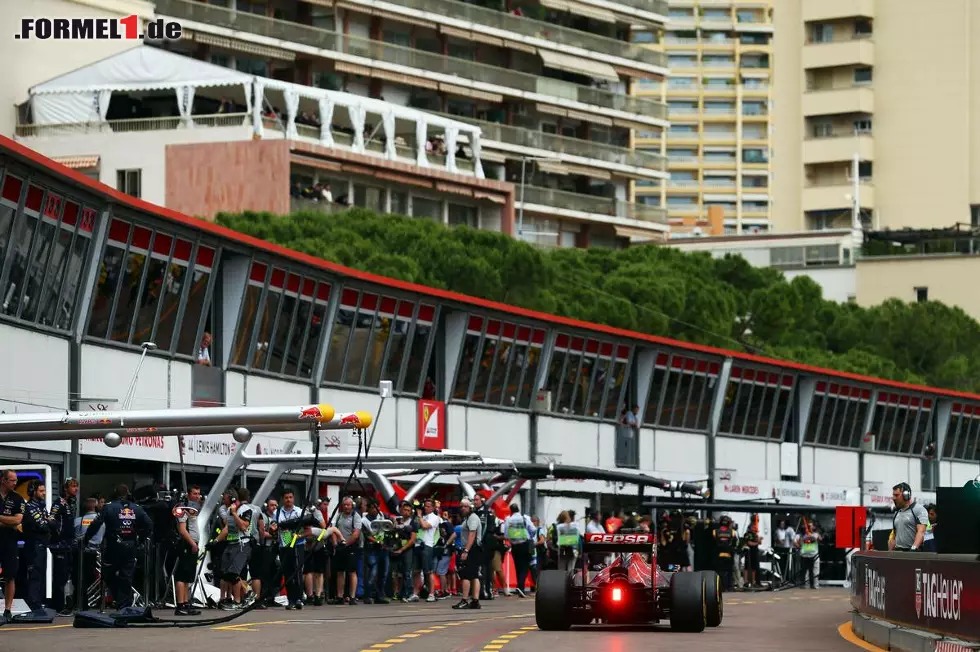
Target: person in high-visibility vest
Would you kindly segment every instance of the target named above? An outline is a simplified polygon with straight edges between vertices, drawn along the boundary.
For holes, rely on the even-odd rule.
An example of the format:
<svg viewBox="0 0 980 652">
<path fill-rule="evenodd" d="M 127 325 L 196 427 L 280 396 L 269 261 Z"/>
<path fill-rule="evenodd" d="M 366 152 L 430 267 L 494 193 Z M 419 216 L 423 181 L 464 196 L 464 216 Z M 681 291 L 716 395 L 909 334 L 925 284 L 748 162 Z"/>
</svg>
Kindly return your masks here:
<svg viewBox="0 0 980 652">
<path fill-rule="evenodd" d="M 928 552 L 938 552 L 938 546 L 936 538 L 938 522 L 937 509 L 935 504 L 928 504 L 926 508 L 928 516 L 928 521 L 923 541 L 923 551 Z"/>
<path fill-rule="evenodd" d="M 568 512 L 564 511 L 559 514 L 555 528 L 558 550 L 558 570 L 567 570 L 574 567 L 580 549 L 581 537 L 577 524 L 572 520 Z"/>
<path fill-rule="evenodd" d="M 798 536 L 798 541 L 803 569 L 803 580 L 806 581 L 807 575 L 809 578 L 809 588 L 816 589 L 816 580 L 815 565 L 819 555 L 819 543 L 821 539 L 821 535 L 815 531 L 812 525 L 807 522 L 805 533 Z"/>
</svg>

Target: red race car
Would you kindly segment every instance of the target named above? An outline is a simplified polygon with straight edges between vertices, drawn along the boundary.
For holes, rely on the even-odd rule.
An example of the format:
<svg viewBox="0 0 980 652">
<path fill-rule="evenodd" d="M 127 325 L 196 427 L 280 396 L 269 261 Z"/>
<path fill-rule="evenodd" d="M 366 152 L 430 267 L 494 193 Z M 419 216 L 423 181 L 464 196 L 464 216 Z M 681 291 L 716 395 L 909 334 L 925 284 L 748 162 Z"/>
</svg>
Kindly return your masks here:
<svg viewBox="0 0 980 652">
<path fill-rule="evenodd" d="M 714 571 L 690 572 L 663 572 L 656 565 L 656 536 L 648 532 L 614 534 L 585 534 L 579 570 L 547 570 L 540 574 L 535 599 L 535 619 L 540 630 L 567 630 L 572 626 L 596 623 L 615 624 L 656 624 L 667 620 L 674 631 L 701 632 L 707 627 L 716 627 L 722 622 L 723 606 L 720 579 Z"/>
</svg>

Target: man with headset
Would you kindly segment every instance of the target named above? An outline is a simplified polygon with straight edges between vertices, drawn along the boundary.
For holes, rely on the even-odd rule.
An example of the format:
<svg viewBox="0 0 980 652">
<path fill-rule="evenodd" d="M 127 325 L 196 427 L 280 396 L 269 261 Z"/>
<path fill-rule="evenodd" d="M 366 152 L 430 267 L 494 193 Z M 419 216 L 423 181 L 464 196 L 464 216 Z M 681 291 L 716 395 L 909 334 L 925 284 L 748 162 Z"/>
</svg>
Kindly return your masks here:
<svg viewBox="0 0 980 652">
<path fill-rule="evenodd" d="M 893 486 L 893 500 L 896 510 L 893 521 L 893 529 L 889 541 L 889 550 L 908 552 L 916 552 L 920 550 L 924 539 L 928 520 L 928 514 L 925 509 L 913 500 L 910 485 L 905 482 Z"/>
</svg>

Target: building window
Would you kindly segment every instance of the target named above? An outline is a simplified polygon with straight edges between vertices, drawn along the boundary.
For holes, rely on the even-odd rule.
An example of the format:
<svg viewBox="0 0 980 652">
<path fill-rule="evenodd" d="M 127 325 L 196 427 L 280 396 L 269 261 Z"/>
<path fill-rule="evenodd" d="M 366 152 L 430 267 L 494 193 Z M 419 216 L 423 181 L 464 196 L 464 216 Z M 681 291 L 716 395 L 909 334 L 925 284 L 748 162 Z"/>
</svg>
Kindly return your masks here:
<svg viewBox="0 0 980 652">
<path fill-rule="evenodd" d="M 855 69 L 853 78 L 855 84 L 868 84 L 872 82 L 872 67 L 860 67 Z"/>
<path fill-rule="evenodd" d="M 645 43 L 643 44 L 657 43 L 657 37 L 655 33 L 650 31 L 634 31 L 631 36 L 631 41 L 634 43 Z"/>
<path fill-rule="evenodd" d="M 920 303 L 926 302 L 929 300 L 928 295 L 928 287 L 918 287 L 914 288 L 916 295 L 916 301 Z"/>
<path fill-rule="evenodd" d="M 141 169 L 133 169 L 131 170 L 117 170 L 117 189 L 122 192 L 137 198 L 141 198 Z"/>
<path fill-rule="evenodd" d="M 818 122 L 813 125 L 813 136 L 816 138 L 828 138 L 833 136 L 833 124 L 830 122 Z"/>
<path fill-rule="evenodd" d="M 855 134 L 868 134 L 872 133 L 872 120 L 869 118 L 865 119 L 855 120 L 853 124 Z"/>
<path fill-rule="evenodd" d="M 812 41 L 816 43 L 825 43 L 833 41 L 833 26 L 828 24 L 823 24 L 821 25 L 815 25 L 812 34 Z"/>
<path fill-rule="evenodd" d="M 971 205 L 970 210 L 971 226 L 975 227 L 980 226 L 980 205 Z"/>
<path fill-rule="evenodd" d="M 860 18 L 855 21 L 854 28 L 854 35 L 858 38 L 870 36 L 873 32 L 873 24 L 871 20 L 864 18 Z"/>
</svg>

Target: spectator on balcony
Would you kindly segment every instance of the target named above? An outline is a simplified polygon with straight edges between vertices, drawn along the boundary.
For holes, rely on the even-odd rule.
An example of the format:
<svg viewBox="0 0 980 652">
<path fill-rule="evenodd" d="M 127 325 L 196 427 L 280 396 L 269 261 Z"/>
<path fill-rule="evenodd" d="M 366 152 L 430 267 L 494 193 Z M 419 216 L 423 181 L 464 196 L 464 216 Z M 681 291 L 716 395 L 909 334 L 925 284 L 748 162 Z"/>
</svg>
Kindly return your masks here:
<svg viewBox="0 0 980 652">
<path fill-rule="evenodd" d="M 333 197 L 330 185 L 323 185 L 320 189 L 320 200 L 326 203 L 333 203 Z"/>
<path fill-rule="evenodd" d="M 639 405 L 634 405 L 631 411 L 625 405 L 622 413 L 620 421 L 622 425 L 627 426 L 635 430 L 639 428 L 640 423 L 639 414 Z"/>
<path fill-rule="evenodd" d="M 197 355 L 197 364 L 208 366 L 211 366 L 210 348 L 212 341 L 212 335 L 208 332 L 204 332 Z"/>
</svg>

